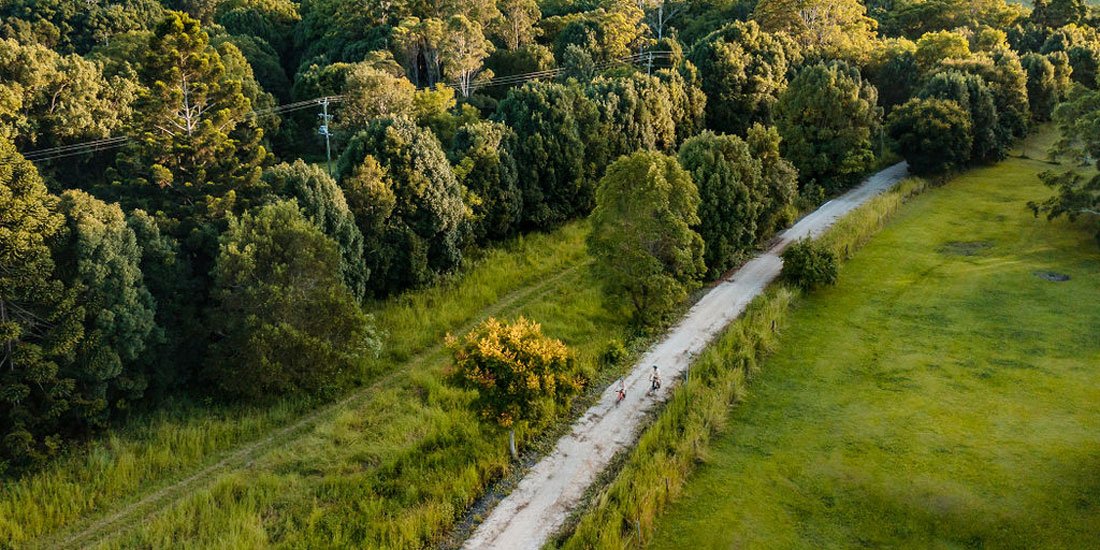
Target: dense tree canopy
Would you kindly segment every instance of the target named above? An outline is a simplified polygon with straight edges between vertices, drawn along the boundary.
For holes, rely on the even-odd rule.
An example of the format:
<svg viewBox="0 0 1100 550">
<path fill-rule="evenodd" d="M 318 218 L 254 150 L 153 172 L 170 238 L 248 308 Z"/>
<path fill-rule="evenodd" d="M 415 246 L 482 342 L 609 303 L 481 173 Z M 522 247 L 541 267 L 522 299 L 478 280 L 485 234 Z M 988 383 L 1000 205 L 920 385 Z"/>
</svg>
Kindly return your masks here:
<svg viewBox="0 0 1100 550">
<path fill-rule="evenodd" d="M 697 213 L 700 201 L 698 191 L 690 176 L 674 158 L 655 152 L 639 152 L 614 162 L 599 183 L 595 209 L 591 215 L 592 231 L 588 238 L 588 250 L 595 260 L 593 269 L 602 283 L 609 303 L 614 309 L 627 313 L 640 325 L 660 323 L 683 300 L 694 283 L 705 271 L 703 238 L 691 228 L 701 223 Z"/>
<path fill-rule="evenodd" d="M 1065 91 L 1059 87 L 1055 65 L 1045 56 L 1035 53 L 1028 53 L 1022 57 L 1021 62 L 1027 74 L 1027 92 L 1032 118 L 1038 121 L 1049 121 L 1057 104 Z"/>
<path fill-rule="evenodd" d="M 76 389 L 71 398 L 72 414 L 98 427 L 104 427 L 111 410 L 127 408 L 128 402 L 141 399 L 148 382 L 138 362 L 154 329 L 155 303 L 144 282 L 140 266 L 142 252 L 118 205 L 105 203 L 81 191 L 70 190 L 61 195 L 60 210 L 67 220 L 65 233 L 54 245 L 58 274 L 75 293 L 83 312 L 83 338 L 77 348 L 70 373 L 76 383 Z"/>
<path fill-rule="evenodd" d="M 763 187 L 761 162 L 753 157 L 747 144 L 739 137 L 705 132 L 685 142 L 679 152 L 679 162 L 691 176 L 698 189 L 700 200 L 698 211 L 699 222 L 695 228 L 705 243 L 704 257 L 708 278 L 716 278 L 733 267 L 738 258 L 755 244 L 759 233 L 757 224 L 766 201 L 766 193 Z"/>
<path fill-rule="evenodd" d="M 72 142 L 108 137 L 129 122 L 131 101 L 136 90 L 133 82 L 119 77 L 105 78 L 98 65 L 75 54 L 61 55 L 39 44 L 22 45 L 14 40 L 0 40 L 0 104 L 9 104 L 0 110 L 0 135 L 22 147 L 40 149 Z"/>
<path fill-rule="evenodd" d="M 64 218 L 57 210 L 57 199 L 49 194 L 33 166 L 19 156 L 10 142 L 0 136 L 0 461 L 23 465 L 40 460 L 56 452 L 60 448 L 61 420 L 69 412 L 76 383 L 63 370 L 83 335 L 82 311 L 75 306 L 75 296 L 57 276 L 48 243 L 63 230 Z"/>
<path fill-rule="evenodd" d="M 359 186 L 376 193 L 379 207 L 374 211 L 378 219 L 365 223 L 360 220 L 360 227 L 380 227 L 375 233 L 365 230 L 367 262 L 372 274 L 371 290 L 381 294 L 427 283 L 437 274 L 451 271 L 461 263 L 463 238 L 467 223 L 461 188 L 438 140 L 430 131 L 417 126 L 407 119 L 381 119 L 352 138 L 338 164 L 339 178 L 354 180 L 365 176 L 357 167 L 368 157 L 374 159 L 385 175 L 380 182 Z"/>
<path fill-rule="evenodd" d="M 766 30 L 774 32 L 779 31 L 789 34 L 801 47 L 806 54 L 829 59 L 865 60 L 874 47 L 876 22 L 867 16 L 865 6 L 859 0 L 759 0 L 752 17 Z"/>
<path fill-rule="evenodd" d="M 831 193 L 843 190 L 857 182 L 874 162 L 873 139 L 878 135 L 881 113 L 877 105 L 877 92 L 873 85 L 862 79 L 858 70 L 841 62 L 830 64 L 818 64 L 803 68 L 792 81 L 788 89 L 780 96 L 776 109 L 776 125 L 783 138 L 783 155 L 797 167 L 804 183 L 812 182 Z"/>
<path fill-rule="evenodd" d="M 135 105 L 144 114 L 135 120 L 135 137 L 124 152 L 119 165 L 119 184 L 130 188 L 123 197 L 126 201 L 151 211 L 162 211 L 193 223 L 206 217 L 220 217 L 225 212 L 238 210 L 256 197 L 262 162 L 266 162 L 268 153 L 259 143 L 263 133 L 256 125 L 255 119 L 247 116 L 253 106 L 243 92 L 241 76 L 227 73 L 219 55 L 208 43 L 207 36 L 197 21 L 185 15 L 173 13 L 158 24 L 145 52 L 140 79 L 145 88 Z"/>
<path fill-rule="evenodd" d="M 689 59 L 700 71 L 703 90 L 707 97 L 707 126 L 713 130 L 742 135 L 752 123 L 761 122 L 767 124 L 771 122 L 774 107 L 780 93 L 786 88 L 788 70 L 799 61 L 800 57 L 794 44 L 784 37 L 763 32 L 756 22 L 733 22 L 702 39 L 691 51 Z"/>
<path fill-rule="evenodd" d="M 919 97 L 926 99 L 934 98 L 952 101 L 959 105 L 968 115 L 971 130 L 972 146 L 967 158 L 977 161 L 994 161 L 1003 158 L 1007 144 L 1005 137 L 999 133 L 999 118 L 992 93 L 983 79 L 975 75 L 951 71 L 938 74 L 928 81 L 919 93 Z"/>
<path fill-rule="evenodd" d="M 516 162 L 504 144 L 513 137 L 511 129 L 499 122 L 482 121 L 463 126 L 456 134 L 451 150 L 452 159 L 455 163 L 454 171 L 459 182 L 467 192 L 467 203 L 471 208 L 473 240 L 479 242 L 507 237 L 515 231 L 521 219 L 523 200 L 517 181 L 518 169 Z"/>
<path fill-rule="evenodd" d="M 560 84 L 530 83 L 511 91 L 498 108 L 498 119 L 513 129 L 516 135 L 506 145 L 518 164 L 520 189 L 523 195 L 523 224 L 528 227 L 548 227 L 558 224 L 591 208 L 593 196 L 594 168 L 587 157 L 586 139 L 598 131 L 598 113 L 594 104 L 576 87 Z"/>
<path fill-rule="evenodd" d="M 936 175 L 999 158 L 1036 123 L 1056 118 L 1067 137 L 1058 151 L 1077 160 L 1097 158 L 1088 147 L 1100 59 L 1100 12 L 1074 0 L 826 0 L 6 0 L 0 8 L 0 284 L 0 469 L 29 465 L 140 407 L 155 407 L 159 399 L 199 403 L 213 392 L 243 402 L 287 391 L 326 396 L 363 376 L 360 363 L 376 342 L 361 311 L 364 301 L 382 300 L 460 269 L 463 257 L 494 258 L 477 250 L 526 231 L 548 230 L 596 211 L 591 247 L 610 310 L 646 324 L 664 321 L 705 269 L 717 276 L 829 192 L 845 189 L 894 152 L 906 157 L 915 173 Z M 1034 208 L 1049 215 L 1091 215 L 1096 209 L 1096 180 L 1081 172 L 1045 176 L 1059 194 Z M 338 157 L 335 176 L 319 166 L 329 150 Z M 878 125 L 888 112 L 891 152 Z"/>
<path fill-rule="evenodd" d="M 331 177 L 320 166 L 308 165 L 299 159 L 293 164 L 284 163 L 270 168 L 264 173 L 264 180 L 272 190 L 282 196 L 296 199 L 303 215 L 327 236 L 336 243 L 340 251 L 340 270 L 344 283 L 359 301 L 366 296 L 370 271 L 365 262 L 364 240 L 342 191 Z"/>
<path fill-rule="evenodd" d="M 758 239 L 764 239 L 785 228 L 796 218 L 798 213 L 795 204 L 798 194 L 798 171 L 790 162 L 781 156 L 781 136 L 776 128 L 756 124 L 747 132 L 746 141 L 752 155 L 761 162 L 762 185 L 765 195 L 758 218 L 756 231 Z"/>
<path fill-rule="evenodd" d="M 350 380 L 365 355 L 379 346 L 370 318 L 360 309 L 340 278 L 340 254 L 335 243 L 302 216 L 294 200 L 267 205 L 232 222 L 222 238 L 214 274 L 214 306 L 210 320 L 220 340 L 216 342 L 205 374 L 226 394 L 256 399 L 294 392 L 312 392 L 331 395 Z"/>
<path fill-rule="evenodd" d="M 970 159 L 973 138 L 970 114 L 955 101 L 943 99 L 924 99 L 914 98 L 901 106 L 890 115 L 888 126 L 891 139 L 897 144 L 898 152 L 908 161 L 910 170 L 919 175 L 939 175 L 965 166 Z"/>
</svg>

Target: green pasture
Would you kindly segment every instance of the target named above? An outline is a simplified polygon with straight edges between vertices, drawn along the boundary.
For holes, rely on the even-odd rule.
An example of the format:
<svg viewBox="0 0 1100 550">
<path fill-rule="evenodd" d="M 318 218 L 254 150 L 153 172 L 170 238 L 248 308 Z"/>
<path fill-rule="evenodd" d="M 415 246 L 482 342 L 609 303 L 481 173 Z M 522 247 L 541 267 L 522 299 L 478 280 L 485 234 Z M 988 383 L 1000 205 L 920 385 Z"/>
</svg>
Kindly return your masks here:
<svg viewBox="0 0 1100 550">
<path fill-rule="evenodd" d="M 1052 193 L 1035 177 L 1048 163 L 1014 158 L 991 167 L 974 170 L 914 199 L 895 220 L 842 268 L 839 285 L 802 297 L 779 340 L 777 353 L 763 363 L 744 403 L 733 409 L 724 432 L 657 527 L 653 548 L 1045 547 L 1064 548 L 1096 547 L 1100 523 L 1100 254 L 1090 228 L 1034 218 L 1024 204 Z M 1039 157 L 1048 135 L 1031 144 L 1028 156 Z"/>
</svg>

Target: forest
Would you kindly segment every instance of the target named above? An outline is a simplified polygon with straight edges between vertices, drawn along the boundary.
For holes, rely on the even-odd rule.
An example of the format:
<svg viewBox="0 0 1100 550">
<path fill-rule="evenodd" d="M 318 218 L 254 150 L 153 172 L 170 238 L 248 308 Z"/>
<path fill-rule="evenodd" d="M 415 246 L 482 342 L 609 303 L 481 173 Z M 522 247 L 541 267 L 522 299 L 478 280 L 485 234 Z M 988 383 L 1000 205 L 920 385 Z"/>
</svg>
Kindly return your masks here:
<svg viewBox="0 0 1100 550">
<path fill-rule="evenodd" d="M 638 331 L 666 323 L 693 288 L 724 273 L 806 210 L 854 186 L 874 168 L 903 157 L 914 173 L 934 177 L 999 160 L 1037 125 L 1054 121 L 1063 133 L 1056 153 L 1083 163 L 1100 160 L 1100 9 L 1081 0 L 1038 0 L 1027 6 L 994 0 L 396 0 L 3 0 L 0 17 L 0 475 L 17 476 L 140 416 L 175 401 L 263 404 L 295 394 L 323 404 L 369 377 L 364 361 L 386 347 L 389 337 L 369 313 L 371 306 L 438 283 L 463 270 L 466 259 L 519 236 L 549 231 L 591 215 L 588 243 L 612 311 L 631 318 Z M 1044 176 L 1057 192 L 1049 201 L 1031 205 L 1037 214 L 1075 218 L 1100 213 L 1100 178 L 1069 172 Z M 625 221 L 640 216 L 655 220 L 641 230 Z M 646 249 L 642 236 L 663 242 Z"/>
</svg>

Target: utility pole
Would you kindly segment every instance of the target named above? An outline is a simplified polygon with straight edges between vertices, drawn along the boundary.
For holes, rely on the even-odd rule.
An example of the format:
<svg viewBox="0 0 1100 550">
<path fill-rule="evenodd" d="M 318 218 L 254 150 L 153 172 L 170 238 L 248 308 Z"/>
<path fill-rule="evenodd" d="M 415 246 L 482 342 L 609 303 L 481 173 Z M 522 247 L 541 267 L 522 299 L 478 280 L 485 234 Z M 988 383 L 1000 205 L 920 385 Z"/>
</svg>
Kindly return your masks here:
<svg viewBox="0 0 1100 550">
<path fill-rule="evenodd" d="M 319 134 L 325 137 L 326 145 L 327 172 L 332 177 L 331 160 L 331 145 L 330 143 L 331 133 L 329 129 L 332 117 L 328 112 L 328 108 L 330 101 L 330 97 L 324 97 L 319 102 L 323 109 L 323 113 L 318 115 L 323 120 L 319 130 Z"/>
</svg>

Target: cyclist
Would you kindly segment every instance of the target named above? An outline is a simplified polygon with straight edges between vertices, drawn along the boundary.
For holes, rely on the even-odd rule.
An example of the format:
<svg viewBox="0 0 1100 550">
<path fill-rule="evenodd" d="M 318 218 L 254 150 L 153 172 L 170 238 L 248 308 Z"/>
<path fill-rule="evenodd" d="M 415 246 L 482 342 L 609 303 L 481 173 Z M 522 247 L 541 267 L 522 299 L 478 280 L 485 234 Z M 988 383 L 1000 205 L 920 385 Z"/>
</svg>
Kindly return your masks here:
<svg viewBox="0 0 1100 550">
<path fill-rule="evenodd" d="M 653 365 L 653 369 L 650 376 L 651 384 L 651 392 L 655 391 L 661 387 L 661 379 L 659 374 L 657 365 Z"/>
</svg>

